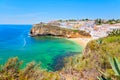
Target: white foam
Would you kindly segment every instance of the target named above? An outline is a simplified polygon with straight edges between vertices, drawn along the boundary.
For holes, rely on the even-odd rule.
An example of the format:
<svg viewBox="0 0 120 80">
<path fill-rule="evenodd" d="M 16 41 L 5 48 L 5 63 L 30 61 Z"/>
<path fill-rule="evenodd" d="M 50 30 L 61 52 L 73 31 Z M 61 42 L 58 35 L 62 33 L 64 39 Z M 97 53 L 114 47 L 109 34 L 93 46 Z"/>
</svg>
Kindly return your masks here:
<svg viewBox="0 0 120 80">
<path fill-rule="evenodd" d="M 24 37 L 24 42 L 23 47 L 27 46 L 26 45 L 26 39 Z"/>
</svg>

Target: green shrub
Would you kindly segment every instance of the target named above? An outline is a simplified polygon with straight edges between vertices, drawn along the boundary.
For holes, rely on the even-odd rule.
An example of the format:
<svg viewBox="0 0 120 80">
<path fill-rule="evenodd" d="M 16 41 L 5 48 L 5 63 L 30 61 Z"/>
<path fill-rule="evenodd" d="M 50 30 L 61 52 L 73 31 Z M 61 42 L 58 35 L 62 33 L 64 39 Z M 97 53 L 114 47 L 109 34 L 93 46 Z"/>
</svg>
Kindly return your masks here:
<svg viewBox="0 0 120 80">
<path fill-rule="evenodd" d="M 110 32 L 109 32 L 108 36 L 120 36 L 120 29 L 114 29 Z"/>
</svg>

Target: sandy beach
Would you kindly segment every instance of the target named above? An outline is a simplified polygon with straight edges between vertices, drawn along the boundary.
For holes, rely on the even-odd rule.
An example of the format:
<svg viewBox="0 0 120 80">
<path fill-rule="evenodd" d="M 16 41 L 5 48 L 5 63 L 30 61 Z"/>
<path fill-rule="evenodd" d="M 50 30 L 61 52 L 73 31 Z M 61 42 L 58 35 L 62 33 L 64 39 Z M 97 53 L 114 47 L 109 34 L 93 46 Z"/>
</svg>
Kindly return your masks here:
<svg viewBox="0 0 120 80">
<path fill-rule="evenodd" d="M 84 48 L 85 48 L 87 44 L 90 40 L 94 40 L 91 38 L 69 38 L 68 40 L 74 41 L 80 45 Z"/>
</svg>

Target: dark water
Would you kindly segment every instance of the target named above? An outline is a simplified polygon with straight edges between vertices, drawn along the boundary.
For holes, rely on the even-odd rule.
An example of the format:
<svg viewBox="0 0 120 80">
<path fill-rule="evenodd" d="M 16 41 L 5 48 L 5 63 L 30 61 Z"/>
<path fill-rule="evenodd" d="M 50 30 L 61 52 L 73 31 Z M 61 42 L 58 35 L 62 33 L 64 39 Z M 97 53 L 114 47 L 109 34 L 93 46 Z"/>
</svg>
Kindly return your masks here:
<svg viewBox="0 0 120 80">
<path fill-rule="evenodd" d="M 29 30 L 30 30 L 32 26 L 30 25 L 0 25 L 0 64 L 4 64 L 7 60 L 9 58 L 18 56 L 20 60 L 23 60 L 23 66 L 24 66 L 28 63 L 32 61 L 34 61 L 38 63 L 41 63 L 41 67 L 48 70 L 53 70 L 57 64 L 58 63 L 62 61 L 58 61 L 63 59 L 63 57 L 73 55 L 81 52 L 82 48 L 82 47 L 75 43 L 71 41 L 69 41 L 65 39 L 60 38 L 46 37 L 38 37 L 34 38 L 29 36 Z"/>
</svg>

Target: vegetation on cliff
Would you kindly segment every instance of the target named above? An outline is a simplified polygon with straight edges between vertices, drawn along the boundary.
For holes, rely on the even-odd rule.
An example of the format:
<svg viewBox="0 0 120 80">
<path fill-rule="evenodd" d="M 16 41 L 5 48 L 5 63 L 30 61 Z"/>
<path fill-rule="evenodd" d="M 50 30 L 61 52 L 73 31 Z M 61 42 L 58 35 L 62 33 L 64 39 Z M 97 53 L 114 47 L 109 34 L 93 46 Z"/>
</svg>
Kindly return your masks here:
<svg viewBox="0 0 120 80">
<path fill-rule="evenodd" d="M 113 31 L 109 32 L 109 34 L 107 35 L 112 36 L 119 36 L 120 34 L 120 29 L 114 29 Z"/>
<path fill-rule="evenodd" d="M 99 18 L 94 20 L 90 19 L 86 19 L 88 18 L 84 19 L 75 19 L 63 20 L 57 20 L 57 22 L 72 22 L 83 21 L 87 21 L 85 22 L 90 21 L 95 21 L 96 26 L 97 25 L 106 24 L 115 24 L 120 23 L 120 19 L 111 19 L 107 20 Z"/>
<path fill-rule="evenodd" d="M 34 62 L 29 63 L 24 69 L 22 69 L 20 68 L 22 63 L 22 61 L 20 61 L 17 57 L 15 58 L 10 58 L 6 64 L 2 65 L 1 64 L 0 71 L 0 80 L 61 80 L 60 75 L 59 76 L 58 72 L 48 72 L 40 68 L 40 65 L 39 65 Z"/>
<path fill-rule="evenodd" d="M 103 80 L 106 80 L 108 78 L 112 80 L 119 80 L 120 78 L 117 74 L 116 76 L 115 73 L 113 69 L 111 64 L 110 63 L 110 58 L 114 58 L 114 57 L 118 59 L 118 64 L 120 64 L 119 59 L 120 61 L 120 35 L 118 36 L 110 36 L 89 42 L 83 54 L 83 56 L 77 55 L 73 57 L 70 57 L 66 67 L 67 69 L 71 69 L 69 68 L 70 66 L 68 65 L 72 64 L 71 65 L 72 70 L 74 75 L 75 74 L 74 71 L 78 71 L 76 72 L 80 74 L 79 79 L 77 80 L 81 79 L 88 80 L 97 80 L 98 77 L 103 77 L 107 78 Z"/>
<path fill-rule="evenodd" d="M 113 19 L 106 20 L 102 19 L 96 19 L 95 22 L 96 25 L 107 24 L 115 24 L 120 23 L 120 19 L 115 19 L 117 20 Z"/>
</svg>

